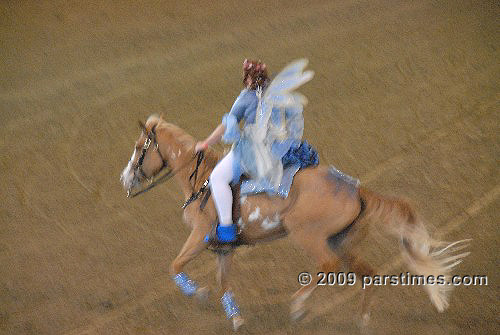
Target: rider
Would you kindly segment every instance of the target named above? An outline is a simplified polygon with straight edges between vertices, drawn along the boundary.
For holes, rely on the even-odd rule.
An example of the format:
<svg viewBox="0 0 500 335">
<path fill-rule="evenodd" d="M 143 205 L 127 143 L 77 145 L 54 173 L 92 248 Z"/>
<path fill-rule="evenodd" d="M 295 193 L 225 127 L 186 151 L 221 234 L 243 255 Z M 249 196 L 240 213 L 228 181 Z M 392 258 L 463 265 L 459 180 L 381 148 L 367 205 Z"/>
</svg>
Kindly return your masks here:
<svg viewBox="0 0 500 335">
<path fill-rule="evenodd" d="M 256 157 L 251 155 L 253 151 L 251 140 L 241 135 L 239 124 L 241 120 L 245 121 L 244 129 L 255 123 L 257 110 L 259 103 L 259 97 L 269 84 L 270 80 L 268 76 L 266 64 L 259 61 L 244 60 L 243 67 L 243 82 L 244 88 L 234 103 L 229 113 L 225 114 L 221 123 L 208 138 L 196 144 L 195 151 L 201 151 L 222 140 L 227 143 L 234 143 L 232 150 L 217 164 L 210 176 L 210 185 L 219 219 L 219 223 L 216 232 L 219 242 L 228 243 L 236 241 L 237 228 L 232 219 L 232 191 L 229 184 L 238 181 L 243 173 L 247 172 L 249 165 L 255 164 Z M 303 121 L 300 109 L 300 113 L 289 113 L 300 116 L 294 118 L 291 128 L 286 130 L 294 134 L 273 145 L 273 154 L 281 159 L 289 149 L 299 147 L 303 129 Z M 274 108 L 272 120 L 276 118 L 279 112 L 275 113 Z M 244 164 L 244 160 L 251 163 Z"/>
</svg>

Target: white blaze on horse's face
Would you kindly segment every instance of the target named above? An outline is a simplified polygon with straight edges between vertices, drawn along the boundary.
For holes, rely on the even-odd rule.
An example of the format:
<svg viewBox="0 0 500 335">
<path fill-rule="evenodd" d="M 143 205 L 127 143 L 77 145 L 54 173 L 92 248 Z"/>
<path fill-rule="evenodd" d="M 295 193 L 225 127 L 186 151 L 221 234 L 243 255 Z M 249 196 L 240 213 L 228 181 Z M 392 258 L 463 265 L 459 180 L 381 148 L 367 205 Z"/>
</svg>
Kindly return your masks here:
<svg viewBox="0 0 500 335">
<path fill-rule="evenodd" d="M 134 170 L 134 163 L 137 157 L 137 149 L 134 149 L 134 151 L 127 165 L 122 172 L 120 178 L 125 190 L 129 190 L 136 186 L 138 182 L 138 178 L 135 175 Z"/>
</svg>

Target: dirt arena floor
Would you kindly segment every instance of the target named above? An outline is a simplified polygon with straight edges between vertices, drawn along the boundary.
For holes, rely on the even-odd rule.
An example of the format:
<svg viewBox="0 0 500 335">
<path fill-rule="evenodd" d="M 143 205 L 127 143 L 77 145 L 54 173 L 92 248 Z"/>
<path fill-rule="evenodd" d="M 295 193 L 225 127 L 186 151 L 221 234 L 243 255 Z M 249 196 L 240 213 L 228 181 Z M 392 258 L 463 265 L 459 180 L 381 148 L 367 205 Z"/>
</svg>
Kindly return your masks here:
<svg viewBox="0 0 500 335">
<path fill-rule="evenodd" d="M 471 255 L 456 268 L 455 274 L 488 275 L 488 286 L 462 286 L 454 289 L 449 310 L 441 314 L 435 310 L 421 287 L 380 287 L 377 293 L 370 328 L 373 334 L 498 334 L 499 330 L 499 170 L 499 4 L 494 1 L 389 1 L 201 1 L 102 1 L 87 5 L 85 1 L 3 1 L 0 5 L 1 204 L 0 209 L 0 334 L 231 334 L 230 326 L 214 294 L 205 306 L 181 295 L 166 272 L 190 231 L 181 222 L 183 200 L 175 182 L 169 182 L 140 197 L 127 200 L 118 177 L 127 162 L 138 134 L 137 121 L 157 112 L 200 139 L 210 134 L 239 93 L 241 64 L 245 57 L 264 59 L 274 74 L 292 59 L 307 57 L 316 77 L 301 90 L 311 101 L 305 111 L 305 138 L 318 149 L 323 164 L 331 164 L 360 179 L 364 185 L 383 194 L 405 196 L 415 204 L 435 236 L 448 241 L 472 238 Z M 240 334 L 358 334 L 360 287 L 330 287 L 319 289 L 308 302 L 310 313 L 299 323 L 289 321 L 290 295 L 298 288 L 297 273 L 316 270 L 307 256 L 286 239 L 237 251 L 233 285 L 246 322 Z M 397 253 L 398 241 L 375 238 L 365 246 L 367 258 L 390 275 L 406 271 Z M 185 268 L 194 279 L 216 292 L 214 256 L 207 252 Z"/>
</svg>

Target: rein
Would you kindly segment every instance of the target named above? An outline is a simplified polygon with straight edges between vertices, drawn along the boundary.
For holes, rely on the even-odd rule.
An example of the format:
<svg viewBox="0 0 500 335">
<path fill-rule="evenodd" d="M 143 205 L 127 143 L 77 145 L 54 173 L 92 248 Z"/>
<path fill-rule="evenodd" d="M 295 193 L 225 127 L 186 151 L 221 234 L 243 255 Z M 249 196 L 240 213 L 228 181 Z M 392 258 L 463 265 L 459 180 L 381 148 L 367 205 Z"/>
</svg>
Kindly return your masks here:
<svg viewBox="0 0 500 335">
<path fill-rule="evenodd" d="M 193 192 L 188 200 L 183 204 L 181 208 L 184 209 L 191 203 L 199 198 L 205 191 L 208 185 L 209 181 L 207 178 L 203 184 L 201 188 L 197 191 L 198 192 L 194 191 Z M 204 152 L 200 151 L 199 153 L 198 151 L 198 156 L 197 163 L 195 169 L 189 178 L 189 182 L 194 176 L 193 189 L 195 188 L 197 178 L 198 168 L 203 160 L 204 156 Z"/>
<path fill-rule="evenodd" d="M 194 159 L 198 157 L 197 166 L 196 164 L 195 171 L 199 170 L 198 169 L 200 164 L 203 159 L 203 154 L 202 152 L 198 152 L 196 155 L 185 164 L 177 169 L 171 169 L 168 171 L 163 175 L 152 182 L 146 187 L 134 193 L 130 192 L 132 191 L 127 191 L 127 196 L 128 198 L 132 198 L 136 196 L 144 193 L 150 190 L 160 184 L 166 181 L 175 176 L 177 172 L 178 172 L 184 168 L 191 163 Z M 201 161 L 199 157 L 202 157 Z"/>
<path fill-rule="evenodd" d="M 133 193 L 130 189 L 127 192 L 127 197 L 132 198 L 144 193 L 175 176 L 179 171 L 183 169 L 188 165 L 197 157 L 197 160 L 195 169 L 189 178 L 189 182 L 194 177 L 193 188 L 196 184 L 196 181 L 199 167 L 204 159 L 204 152 L 200 151 L 191 158 L 188 162 L 184 164 L 180 167 L 176 169 L 171 169 L 161 176 L 157 178 L 153 181 L 146 187 Z M 145 178 L 145 176 L 142 170 L 142 164 L 151 143 L 153 140 L 155 148 L 160 156 L 163 164 L 159 172 L 161 172 L 168 165 L 158 148 L 158 143 L 156 139 L 155 127 L 153 127 L 147 138 L 142 150 L 141 156 L 140 156 L 136 170 L 139 171 Z M 202 187 L 203 191 L 208 183 L 207 181 L 206 181 Z M 200 192 L 193 192 L 190 199 L 196 194 Z"/>
</svg>

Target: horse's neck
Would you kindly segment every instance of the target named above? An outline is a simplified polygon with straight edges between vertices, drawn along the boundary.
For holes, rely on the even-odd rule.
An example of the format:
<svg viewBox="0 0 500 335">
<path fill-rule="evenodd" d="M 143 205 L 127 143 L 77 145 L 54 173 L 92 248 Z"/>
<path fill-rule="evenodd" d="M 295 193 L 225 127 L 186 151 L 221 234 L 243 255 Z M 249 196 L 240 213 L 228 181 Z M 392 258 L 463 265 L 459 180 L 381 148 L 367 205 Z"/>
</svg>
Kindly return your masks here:
<svg viewBox="0 0 500 335">
<path fill-rule="evenodd" d="M 201 187 L 204 182 L 208 179 L 212 171 L 215 164 L 213 164 L 214 158 L 209 156 L 204 159 L 198 168 L 195 181 L 194 175 L 191 180 L 189 179 L 191 175 L 195 170 L 197 162 L 196 158 L 193 159 L 194 155 L 195 155 L 193 150 L 185 154 L 187 159 L 183 162 L 178 164 L 179 168 L 178 172 L 176 175 L 177 183 L 179 184 L 186 199 L 191 196 L 192 193 L 198 191 Z"/>
<path fill-rule="evenodd" d="M 168 161 L 171 168 L 175 173 L 175 177 L 185 197 L 187 198 L 191 195 L 193 191 L 197 191 L 201 186 L 205 180 L 209 178 L 210 174 L 218 160 L 218 154 L 211 150 L 207 150 L 205 154 L 205 158 L 198 168 L 196 183 L 193 179 L 189 180 L 190 175 L 192 174 L 196 166 L 196 160 L 193 143 L 192 149 L 183 144 L 175 141 L 171 141 L 162 154 Z"/>
</svg>

